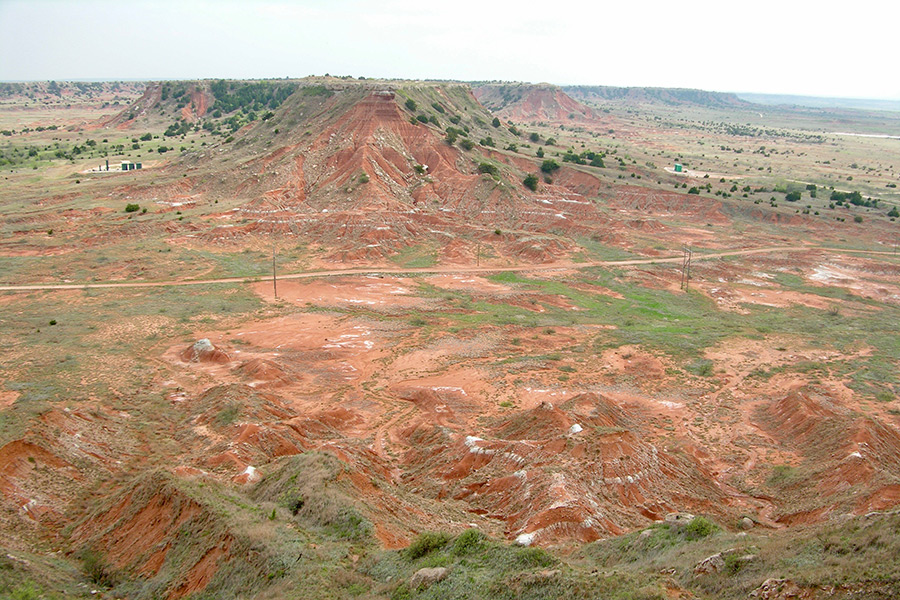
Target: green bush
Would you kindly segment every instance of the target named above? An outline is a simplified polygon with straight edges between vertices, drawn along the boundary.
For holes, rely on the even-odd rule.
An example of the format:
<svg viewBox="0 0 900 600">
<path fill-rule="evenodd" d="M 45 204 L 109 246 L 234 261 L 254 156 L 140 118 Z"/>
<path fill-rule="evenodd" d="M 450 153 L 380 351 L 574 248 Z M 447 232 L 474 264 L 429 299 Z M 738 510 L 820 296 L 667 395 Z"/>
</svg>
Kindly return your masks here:
<svg viewBox="0 0 900 600">
<path fill-rule="evenodd" d="M 481 550 L 484 546 L 485 535 L 478 530 L 473 528 L 467 530 L 458 536 L 454 542 L 452 551 L 455 555 L 460 556 L 470 554 Z"/>
<path fill-rule="evenodd" d="M 529 547 L 519 550 L 516 554 L 516 562 L 525 567 L 530 568 L 545 568 L 554 565 L 556 560 L 553 556 L 543 549 L 535 547 Z"/>
<path fill-rule="evenodd" d="M 97 585 L 108 587 L 115 585 L 117 579 L 109 568 L 101 554 L 93 550 L 88 549 L 81 552 L 82 569 L 84 573 L 91 582 Z"/>
<path fill-rule="evenodd" d="M 523 183 L 524 186 L 533 191 L 537 190 L 539 179 L 533 174 L 529 174 L 524 178 Z"/>
<path fill-rule="evenodd" d="M 441 532 L 426 532 L 419 535 L 404 552 L 408 560 L 415 560 L 424 556 L 447 545 L 451 538 L 448 534 Z"/>
<path fill-rule="evenodd" d="M 412 99 L 407 99 L 405 103 L 406 108 L 411 111 L 415 111 L 417 107 L 417 103 Z"/>
<path fill-rule="evenodd" d="M 485 162 L 479 164 L 478 168 L 478 172 L 493 175 L 497 175 L 499 172 L 496 166 Z"/>
<path fill-rule="evenodd" d="M 125 212 L 128 213 L 136 212 L 141 209 L 140 208 L 139 204 L 132 203 L 128 203 L 125 208 Z"/>
<path fill-rule="evenodd" d="M 686 540 L 691 541 L 705 538 L 719 530 L 719 528 L 710 520 L 702 516 L 698 516 L 688 523 L 684 528 L 684 535 Z"/>
<path fill-rule="evenodd" d="M 559 169 L 560 165 L 556 161 L 552 159 L 548 159 L 542 162 L 541 171 L 548 174 L 553 172 Z"/>
<path fill-rule="evenodd" d="M 39 587 L 38 587 L 31 581 L 27 581 L 14 587 L 8 597 L 12 600 L 38 600 L 44 597 Z"/>
</svg>

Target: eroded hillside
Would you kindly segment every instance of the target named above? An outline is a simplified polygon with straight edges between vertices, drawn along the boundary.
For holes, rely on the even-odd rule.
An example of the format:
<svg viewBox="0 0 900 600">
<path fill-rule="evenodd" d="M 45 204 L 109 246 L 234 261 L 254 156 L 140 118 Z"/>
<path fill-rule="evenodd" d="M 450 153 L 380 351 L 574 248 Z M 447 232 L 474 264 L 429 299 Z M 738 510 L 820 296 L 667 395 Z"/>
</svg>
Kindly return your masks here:
<svg viewBox="0 0 900 600">
<path fill-rule="evenodd" d="M 873 166 L 859 179 L 867 194 L 827 185 L 840 166 L 821 163 L 825 146 L 811 132 L 770 133 L 763 151 L 676 171 L 669 160 L 690 147 L 681 129 L 625 113 L 595 111 L 550 86 L 468 86 L 463 84 L 314 78 L 300 81 L 162 82 L 128 90 L 130 101 L 113 115 L 91 95 L 80 108 L 96 118 L 47 131 L 20 127 L 8 136 L 0 259 L 5 268 L 0 307 L 0 527 L 4 533 L 3 593 L 45 583 L 47 594 L 90 595 L 86 581 L 110 597 L 152 598 L 309 596 L 410 597 L 444 593 L 475 597 L 593 597 L 644 590 L 647 597 L 775 597 L 775 588 L 812 598 L 859 594 L 889 593 L 897 574 L 869 572 L 854 562 L 832 565 L 848 535 L 862 555 L 888 552 L 896 505 L 900 498 L 897 380 L 900 267 L 891 245 L 896 233 L 891 175 Z M 822 175 L 815 183 L 796 183 L 756 165 L 772 156 Z M 704 120 L 691 124 L 730 149 L 759 144 L 746 131 L 723 133 Z M 445 579 L 426 589 L 407 583 L 415 568 L 452 566 Z M 780 553 L 803 543 L 808 562 L 780 562 Z M 105 170 L 108 158 L 142 162 L 142 169 Z"/>
</svg>

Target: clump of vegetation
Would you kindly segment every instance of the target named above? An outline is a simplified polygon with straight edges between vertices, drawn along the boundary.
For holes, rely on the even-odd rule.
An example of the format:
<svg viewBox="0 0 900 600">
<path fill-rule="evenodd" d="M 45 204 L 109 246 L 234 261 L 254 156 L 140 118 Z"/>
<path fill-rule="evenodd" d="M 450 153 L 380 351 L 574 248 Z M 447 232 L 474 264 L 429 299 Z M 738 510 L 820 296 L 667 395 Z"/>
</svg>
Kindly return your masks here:
<svg viewBox="0 0 900 600">
<path fill-rule="evenodd" d="M 560 169 L 560 165 L 556 161 L 552 159 L 548 159 L 542 162 L 541 171 L 548 174 L 552 173 L 557 170 Z"/>
<path fill-rule="evenodd" d="M 482 550 L 485 545 L 485 535 L 477 529 L 472 528 L 467 530 L 458 536 L 454 541 L 452 550 L 455 555 L 460 556 L 468 555 Z"/>
<path fill-rule="evenodd" d="M 98 552 L 92 549 L 87 549 L 82 551 L 80 557 L 82 564 L 82 569 L 85 575 L 93 584 L 105 587 L 111 587 L 116 584 L 117 578 L 102 555 Z"/>
<path fill-rule="evenodd" d="M 495 165 L 485 162 L 479 163 L 478 170 L 479 172 L 485 174 L 496 175 L 500 174 L 498 169 Z"/>
<path fill-rule="evenodd" d="M 707 518 L 702 516 L 698 516 L 691 520 L 683 529 L 684 539 L 689 541 L 698 540 L 709 536 L 718 531 L 719 527 L 713 522 Z"/>
<path fill-rule="evenodd" d="M 524 178 L 523 183 L 524 186 L 533 191 L 537 191 L 539 181 L 536 175 L 530 174 Z"/>
<path fill-rule="evenodd" d="M 125 212 L 128 213 L 136 212 L 141 209 L 140 208 L 139 204 L 133 203 L 128 203 L 125 208 Z"/>
<path fill-rule="evenodd" d="M 442 548 L 448 544 L 451 538 L 448 534 L 441 532 L 426 532 L 419 535 L 405 551 L 405 556 L 410 560 L 416 560 L 434 551 Z"/>
</svg>

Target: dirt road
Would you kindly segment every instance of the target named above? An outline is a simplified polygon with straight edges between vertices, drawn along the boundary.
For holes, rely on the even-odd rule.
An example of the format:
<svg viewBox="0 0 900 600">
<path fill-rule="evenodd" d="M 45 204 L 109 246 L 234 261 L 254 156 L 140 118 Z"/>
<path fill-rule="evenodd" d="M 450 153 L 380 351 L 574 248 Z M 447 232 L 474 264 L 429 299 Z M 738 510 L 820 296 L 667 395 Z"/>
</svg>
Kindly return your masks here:
<svg viewBox="0 0 900 600">
<path fill-rule="evenodd" d="M 586 262 L 575 263 L 571 262 L 537 265 L 497 266 L 471 267 L 445 266 L 423 268 L 373 267 L 328 270 L 278 275 L 278 280 L 284 280 L 353 275 L 400 274 L 406 275 L 447 273 L 454 274 L 514 272 L 534 272 L 593 267 L 611 267 L 663 263 L 679 263 L 684 259 L 681 255 L 668 257 Z M 252 283 L 271 279 L 271 274 L 258 276 L 209 279 L 171 280 L 148 282 L 71 283 L 61 284 L 25 284 L 0 286 L 0 291 L 74 290 L 117 288 L 141 288 Z M 694 253 L 692 261 L 703 261 L 727 257 L 782 252 L 826 251 L 837 253 L 858 253 L 892 255 L 890 252 L 839 249 L 817 246 L 787 246 L 716 252 L 705 254 Z"/>
</svg>

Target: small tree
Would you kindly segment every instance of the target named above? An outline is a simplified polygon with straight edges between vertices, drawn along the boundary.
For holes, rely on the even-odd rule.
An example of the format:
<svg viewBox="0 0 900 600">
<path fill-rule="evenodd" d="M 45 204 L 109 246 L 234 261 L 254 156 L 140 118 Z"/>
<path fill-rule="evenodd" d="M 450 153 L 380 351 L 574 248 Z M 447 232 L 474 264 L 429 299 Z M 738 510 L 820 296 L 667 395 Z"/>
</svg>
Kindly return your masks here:
<svg viewBox="0 0 900 600">
<path fill-rule="evenodd" d="M 494 117 L 492 121 L 492 126 L 496 128 L 499 128 L 501 124 L 501 123 L 499 119 L 500 118 Z"/>
<path fill-rule="evenodd" d="M 411 111 L 415 111 L 417 107 L 417 103 L 412 99 L 411 98 L 406 100 L 405 104 L 406 108 L 410 110 Z"/>
<path fill-rule="evenodd" d="M 536 152 L 536 156 L 539 158 L 543 158 L 545 154 L 543 148 L 539 147 Z"/>
<path fill-rule="evenodd" d="M 479 164 L 478 170 L 481 173 L 493 175 L 497 175 L 499 171 L 498 171 L 497 167 L 489 163 L 483 162 Z"/>
<path fill-rule="evenodd" d="M 793 191 L 786 194 L 785 200 L 791 202 L 795 202 L 800 200 L 802 195 L 800 191 Z"/>
<path fill-rule="evenodd" d="M 545 173 L 549 174 L 560 168 L 560 166 L 554 159 L 548 159 L 542 162 L 541 171 Z"/>
<path fill-rule="evenodd" d="M 524 178 L 523 183 L 524 186 L 533 191 L 537 191 L 539 181 L 536 175 L 530 174 Z"/>
</svg>

